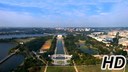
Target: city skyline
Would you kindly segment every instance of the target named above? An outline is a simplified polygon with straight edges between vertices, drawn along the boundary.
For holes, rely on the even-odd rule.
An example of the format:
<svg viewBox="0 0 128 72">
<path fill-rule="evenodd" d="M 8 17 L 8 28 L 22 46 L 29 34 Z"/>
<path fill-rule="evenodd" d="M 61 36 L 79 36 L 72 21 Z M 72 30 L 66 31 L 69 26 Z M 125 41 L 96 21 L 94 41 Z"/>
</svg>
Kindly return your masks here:
<svg viewBox="0 0 128 72">
<path fill-rule="evenodd" d="M 127 21 L 128 15 L 128 1 L 126 0 L 95 0 L 97 1 L 91 0 L 63 0 L 65 1 L 59 0 L 38 0 L 34 1 L 28 0 L 27 1 L 25 0 L 19 1 L 21 0 L 0 0 L 0 27 L 128 27 L 128 19 Z"/>
</svg>

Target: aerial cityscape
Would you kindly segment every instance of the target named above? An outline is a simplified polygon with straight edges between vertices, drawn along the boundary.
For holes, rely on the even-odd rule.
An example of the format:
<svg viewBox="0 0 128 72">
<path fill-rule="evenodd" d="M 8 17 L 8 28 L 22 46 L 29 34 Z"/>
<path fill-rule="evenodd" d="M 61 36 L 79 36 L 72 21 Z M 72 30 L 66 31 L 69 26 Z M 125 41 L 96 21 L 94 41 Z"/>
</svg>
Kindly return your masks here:
<svg viewBox="0 0 128 72">
<path fill-rule="evenodd" d="M 70 27 L 57 28 L 59 27 L 56 28 L 0 28 L 0 71 L 3 72 L 7 72 L 11 71 L 16 72 L 49 72 L 53 71 L 62 72 L 103 72 L 109 72 L 109 70 L 101 70 L 100 67 L 103 55 L 122 55 L 126 57 L 128 60 L 128 28 L 126 27 L 109 27 L 104 28 L 104 27 L 96 28 Z M 124 70 L 128 71 L 127 66 L 126 67 L 126 68 L 119 71 L 119 72 L 123 72 Z"/>
<path fill-rule="evenodd" d="M 128 15 L 128 0 L 95 0 L 97 1 L 91 0 L 35 0 L 0 0 L 0 72 L 128 72 Z M 102 67 L 105 62 L 105 56 L 109 57 L 108 60 L 106 58 L 106 67 L 104 70 Z M 121 57 L 124 58 L 124 62 L 122 61 Z M 123 65 L 121 69 L 121 64 L 125 64 Z M 110 61 L 113 61 L 109 64 L 109 63 Z M 111 65 L 114 64 L 116 65 Z M 113 69 L 116 68 L 118 69 Z"/>
</svg>

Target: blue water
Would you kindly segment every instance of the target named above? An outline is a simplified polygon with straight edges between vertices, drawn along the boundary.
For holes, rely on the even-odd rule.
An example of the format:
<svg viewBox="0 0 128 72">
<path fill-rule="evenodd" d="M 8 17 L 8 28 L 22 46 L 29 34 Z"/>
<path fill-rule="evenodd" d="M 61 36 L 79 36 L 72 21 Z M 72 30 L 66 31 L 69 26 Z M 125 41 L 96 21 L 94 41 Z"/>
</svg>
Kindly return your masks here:
<svg viewBox="0 0 128 72">
<path fill-rule="evenodd" d="M 1 64 L 0 65 L 0 72 L 11 72 L 9 71 L 15 68 L 21 64 L 24 60 L 24 57 L 21 55 L 14 55 L 7 60 Z M 16 46 L 14 43 L 0 43 L 0 60 L 1 60 L 7 56 L 10 49 Z"/>
<path fill-rule="evenodd" d="M 9 72 L 13 69 L 20 65 L 23 61 L 24 60 L 24 56 L 20 55 L 15 55 L 11 57 L 10 58 L 0 65 L 0 72 Z"/>
<path fill-rule="evenodd" d="M 9 50 L 17 45 L 13 44 L 15 43 L 0 43 L 0 60 L 1 60 L 8 55 Z"/>
<path fill-rule="evenodd" d="M 58 39 L 57 42 L 56 46 L 57 48 L 56 54 L 64 54 L 64 50 L 63 46 L 64 48 L 62 41 L 62 39 Z"/>
<path fill-rule="evenodd" d="M 92 54 L 97 54 L 99 52 L 97 50 L 86 48 L 81 48 L 79 49 L 85 53 Z"/>
<path fill-rule="evenodd" d="M 5 39 L 14 38 L 18 38 L 31 37 L 36 37 L 43 36 L 47 36 L 44 34 L 20 34 L 18 35 L 0 35 L 0 39 Z"/>
<path fill-rule="evenodd" d="M 0 60 L 7 56 L 10 49 L 16 46 L 14 43 L 0 43 Z"/>
<path fill-rule="evenodd" d="M 9 72 L 13 69 L 20 65 L 24 60 L 24 56 L 20 55 L 14 55 L 11 57 L 3 63 L 1 64 L 0 65 L 0 72 Z M 15 47 L 15 44 L 7 43 L 0 43 L 0 60 L 1 60 L 8 55 L 8 53 L 11 48 Z M 22 34 L 24 35 L 0 35 L 0 39 L 5 39 L 14 38 L 18 38 L 29 37 L 42 36 L 48 36 L 44 34 L 28 34 L 30 35 L 26 34 L 28 35 Z"/>
</svg>

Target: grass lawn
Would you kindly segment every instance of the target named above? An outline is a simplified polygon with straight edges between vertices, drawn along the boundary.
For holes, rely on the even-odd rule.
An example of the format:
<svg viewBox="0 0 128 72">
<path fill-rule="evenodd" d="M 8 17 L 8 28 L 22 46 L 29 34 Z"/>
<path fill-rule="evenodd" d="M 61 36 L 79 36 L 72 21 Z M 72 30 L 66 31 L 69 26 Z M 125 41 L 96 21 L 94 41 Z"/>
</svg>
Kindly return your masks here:
<svg viewBox="0 0 128 72">
<path fill-rule="evenodd" d="M 75 70 L 73 66 L 50 66 L 47 68 L 47 72 L 75 72 Z"/>
<path fill-rule="evenodd" d="M 123 72 L 123 70 L 117 70 L 119 71 L 115 70 L 111 70 L 113 71 L 107 70 L 101 70 L 100 65 L 93 65 L 87 66 L 83 65 L 81 66 L 77 66 L 78 71 L 81 72 Z M 128 72 L 128 66 L 127 64 L 125 71 L 126 72 Z"/>
<path fill-rule="evenodd" d="M 14 39 L 18 42 L 24 42 L 25 43 L 35 39 L 36 38 L 31 37 L 33 38 L 28 38 L 18 39 Z"/>
<path fill-rule="evenodd" d="M 52 40 L 50 39 L 48 40 L 44 43 L 44 46 L 43 44 L 41 48 L 42 50 L 45 49 L 43 50 L 48 49 L 52 46 L 51 45 Z"/>
<path fill-rule="evenodd" d="M 125 68 L 125 72 L 128 72 L 128 63 L 127 66 Z"/>
<path fill-rule="evenodd" d="M 45 66 L 42 66 L 40 72 L 44 72 Z"/>
<path fill-rule="evenodd" d="M 93 66 L 89 66 L 83 65 L 81 66 L 77 66 L 78 71 L 81 72 L 100 72 L 101 70 L 99 65 Z"/>
<path fill-rule="evenodd" d="M 113 71 L 107 70 L 102 70 L 100 69 L 100 65 L 91 65 L 89 66 L 83 65 L 81 66 L 77 66 L 78 71 L 81 72 L 123 72 L 123 70 L 117 70 L 119 71 L 115 70 L 111 70 Z M 48 66 L 47 71 L 48 72 L 75 72 L 75 70 L 73 66 Z M 128 64 L 125 69 L 125 72 L 128 72 Z M 41 71 L 39 72 L 44 72 L 44 68 L 46 67 L 42 67 Z"/>
</svg>

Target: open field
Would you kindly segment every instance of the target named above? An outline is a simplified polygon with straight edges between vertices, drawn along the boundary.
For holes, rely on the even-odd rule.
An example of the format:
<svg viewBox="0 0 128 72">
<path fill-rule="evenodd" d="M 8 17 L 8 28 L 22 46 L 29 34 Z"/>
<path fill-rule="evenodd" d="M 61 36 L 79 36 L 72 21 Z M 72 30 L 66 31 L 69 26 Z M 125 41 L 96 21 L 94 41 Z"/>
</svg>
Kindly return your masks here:
<svg viewBox="0 0 128 72">
<path fill-rule="evenodd" d="M 42 66 L 40 72 L 44 72 L 45 68 L 45 66 Z"/>
<path fill-rule="evenodd" d="M 40 67 L 39 66 L 35 66 L 35 67 L 28 68 L 28 71 L 31 72 L 39 72 L 40 71 Z M 41 68 L 42 70 L 42 67 Z"/>
<path fill-rule="evenodd" d="M 83 65 L 81 66 L 77 66 L 78 71 L 81 72 L 86 72 L 84 71 L 89 72 L 100 72 L 101 70 L 99 64 L 98 66 L 96 65 L 97 66 L 91 65 L 93 66 L 87 66 Z"/>
<path fill-rule="evenodd" d="M 113 71 L 107 70 L 102 70 L 100 69 L 100 65 L 90 65 L 88 66 L 84 65 L 80 65 L 82 66 L 77 66 L 78 72 L 123 72 L 124 70 L 111 70 Z M 48 66 L 47 71 L 45 72 L 75 72 L 75 70 L 73 66 Z M 40 72 L 44 72 L 45 67 L 42 67 Z M 128 72 L 128 64 L 125 69 L 125 71 L 126 72 Z"/>
<path fill-rule="evenodd" d="M 79 40 L 80 45 L 81 44 L 85 44 L 85 40 Z"/>
<path fill-rule="evenodd" d="M 17 42 L 24 42 L 25 43 L 35 39 L 33 36 L 32 38 L 28 38 L 22 39 L 16 39 Z"/>
<path fill-rule="evenodd" d="M 127 66 L 125 68 L 125 72 L 128 72 L 128 63 Z"/>
<path fill-rule="evenodd" d="M 123 72 L 123 70 L 111 70 L 113 71 L 107 70 L 101 70 L 100 65 L 91 65 L 89 66 L 83 65 L 81 66 L 77 66 L 78 71 L 81 72 Z M 128 64 L 125 69 L 125 72 L 128 72 Z"/>
<path fill-rule="evenodd" d="M 48 50 L 51 46 L 51 44 L 52 40 L 50 39 L 46 41 L 42 46 L 40 50 L 43 51 Z"/>
<path fill-rule="evenodd" d="M 75 72 L 75 70 L 73 66 L 50 66 L 47 68 L 47 72 Z"/>
</svg>

